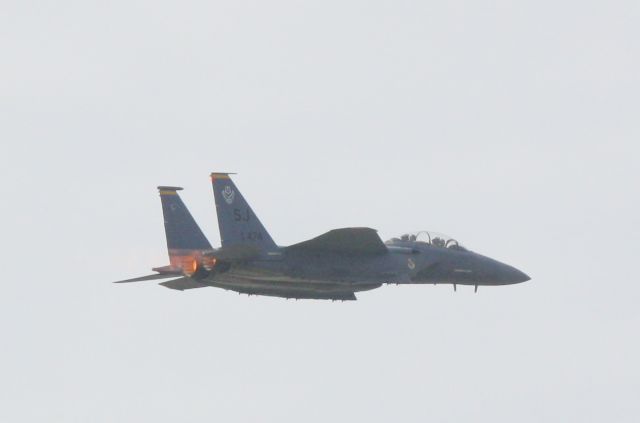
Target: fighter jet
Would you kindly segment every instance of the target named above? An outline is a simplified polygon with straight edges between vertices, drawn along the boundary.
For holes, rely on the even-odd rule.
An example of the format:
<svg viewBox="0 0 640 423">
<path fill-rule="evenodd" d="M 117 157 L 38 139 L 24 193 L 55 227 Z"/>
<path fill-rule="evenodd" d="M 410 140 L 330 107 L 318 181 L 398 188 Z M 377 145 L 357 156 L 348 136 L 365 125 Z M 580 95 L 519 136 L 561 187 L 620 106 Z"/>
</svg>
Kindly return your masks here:
<svg viewBox="0 0 640 423">
<path fill-rule="evenodd" d="M 409 233 L 383 242 L 373 228 L 355 227 L 334 229 L 315 238 L 285 247 L 277 245 L 227 173 L 212 173 L 211 178 L 221 239 L 221 248 L 213 248 L 179 196 L 180 187 L 159 186 L 170 265 L 153 268 L 154 274 L 116 282 L 121 283 L 167 279 L 159 285 L 180 291 L 208 287 L 215 287 L 250 295 L 260 295 L 295 299 L 356 300 L 355 292 L 375 289 L 385 284 L 452 284 L 455 291 L 458 285 L 482 286 L 490 286 L 515 284 L 530 280 L 529 276 L 513 267 L 469 250 L 453 238 L 428 231 Z"/>
</svg>

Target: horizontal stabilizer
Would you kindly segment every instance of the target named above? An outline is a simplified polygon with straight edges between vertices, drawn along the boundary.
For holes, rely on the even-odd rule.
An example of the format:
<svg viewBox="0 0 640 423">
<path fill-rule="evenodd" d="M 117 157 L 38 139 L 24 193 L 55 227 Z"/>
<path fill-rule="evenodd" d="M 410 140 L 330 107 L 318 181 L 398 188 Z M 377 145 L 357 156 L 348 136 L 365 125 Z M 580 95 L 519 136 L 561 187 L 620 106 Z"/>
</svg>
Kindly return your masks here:
<svg viewBox="0 0 640 423">
<path fill-rule="evenodd" d="M 344 228 L 332 230 L 311 240 L 306 241 L 287 247 L 287 250 L 349 254 L 382 254 L 387 252 L 387 248 L 378 235 L 376 230 L 369 228 Z"/>
<path fill-rule="evenodd" d="M 182 276 L 183 274 L 181 270 L 170 265 L 166 265 L 168 266 L 155 267 L 150 270 L 152 270 L 161 274 L 172 275 L 178 276 Z"/>
<path fill-rule="evenodd" d="M 200 283 L 193 279 L 188 277 L 185 277 L 177 279 L 160 283 L 159 285 L 172 289 L 181 291 L 191 289 L 207 287 L 208 285 Z"/>
<path fill-rule="evenodd" d="M 140 277 L 124 280 L 113 282 L 116 283 L 125 283 L 136 282 L 153 280 L 170 278 L 174 278 L 178 275 L 172 274 L 154 274 L 146 276 Z"/>
</svg>

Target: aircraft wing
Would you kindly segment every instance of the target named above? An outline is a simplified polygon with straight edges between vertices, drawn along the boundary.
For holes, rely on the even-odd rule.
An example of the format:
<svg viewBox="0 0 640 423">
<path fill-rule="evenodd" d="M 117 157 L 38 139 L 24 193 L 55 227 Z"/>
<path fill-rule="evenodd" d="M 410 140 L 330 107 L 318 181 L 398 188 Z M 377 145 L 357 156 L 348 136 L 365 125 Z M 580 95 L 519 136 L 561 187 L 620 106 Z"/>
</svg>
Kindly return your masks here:
<svg viewBox="0 0 640 423">
<path fill-rule="evenodd" d="M 202 283 L 201 283 L 191 278 L 187 277 L 176 279 L 160 283 L 158 284 L 171 289 L 183 291 L 185 290 L 205 287 L 210 286 Z"/>
<path fill-rule="evenodd" d="M 349 254 L 382 254 L 387 252 L 387 248 L 378 235 L 376 230 L 369 228 L 344 228 L 332 230 L 313 239 L 292 245 L 286 248 L 288 250 L 298 251 L 321 252 Z"/>
</svg>

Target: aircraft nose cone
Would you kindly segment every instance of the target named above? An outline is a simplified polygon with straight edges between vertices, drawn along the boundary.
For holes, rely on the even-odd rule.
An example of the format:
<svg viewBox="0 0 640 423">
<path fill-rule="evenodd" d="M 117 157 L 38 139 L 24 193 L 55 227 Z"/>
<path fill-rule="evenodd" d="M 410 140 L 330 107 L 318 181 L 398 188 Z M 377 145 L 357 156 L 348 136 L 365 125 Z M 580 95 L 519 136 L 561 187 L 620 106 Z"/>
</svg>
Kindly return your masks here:
<svg viewBox="0 0 640 423">
<path fill-rule="evenodd" d="M 522 283 L 530 280 L 531 279 L 528 275 L 514 267 L 491 259 L 486 269 L 486 277 L 488 284 L 502 285 Z"/>
<path fill-rule="evenodd" d="M 501 273 L 501 277 L 502 283 L 509 284 L 513 284 L 525 282 L 531 279 L 528 275 L 521 271 L 511 266 L 506 266 L 506 264 L 504 269 Z"/>
<path fill-rule="evenodd" d="M 512 277 L 513 283 L 520 283 L 529 281 L 531 279 L 528 275 L 521 271 L 517 269 L 513 268 L 514 272 L 513 270 Z"/>
<path fill-rule="evenodd" d="M 505 285 L 523 283 L 531 279 L 528 275 L 514 267 L 491 258 L 475 254 L 469 258 L 463 263 L 454 263 L 453 271 L 447 276 L 448 280 L 452 280 L 462 284 L 468 282 L 477 283 L 481 285 Z M 460 271 L 460 269 L 466 270 L 466 272 Z"/>
</svg>

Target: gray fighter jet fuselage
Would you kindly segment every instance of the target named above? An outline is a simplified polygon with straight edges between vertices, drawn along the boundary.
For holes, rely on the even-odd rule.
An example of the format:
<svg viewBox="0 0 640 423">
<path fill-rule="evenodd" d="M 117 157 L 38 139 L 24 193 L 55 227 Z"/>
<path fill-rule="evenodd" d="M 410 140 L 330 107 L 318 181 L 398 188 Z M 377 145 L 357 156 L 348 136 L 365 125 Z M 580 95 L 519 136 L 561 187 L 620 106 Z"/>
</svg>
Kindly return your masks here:
<svg viewBox="0 0 640 423">
<path fill-rule="evenodd" d="M 212 173 L 212 180 L 222 244 L 218 249 L 213 249 L 176 192 L 182 188 L 164 186 L 160 188 L 170 261 L 170 265 L 154 269 L 156 274 L 120 282 L 175 278 L 160 284 L 166 287 L 181 290 L 211 286 L 247 294 L 295 298 L 355 300 L 355 292 L 375 289 L 386 283 L 401 284 L 441 284 L 468 285 L 502 285 L 521 283 L 530 279 L 526 274 L 510 266 L 468 250 L 453 238 L 427 231 L 406 234 L 383 243 L 375 230 L 368 228 L 345 228 L 332 230 L 316 238 L 286 247 L 277 246 L 227 173 Z"/>
</svg>

